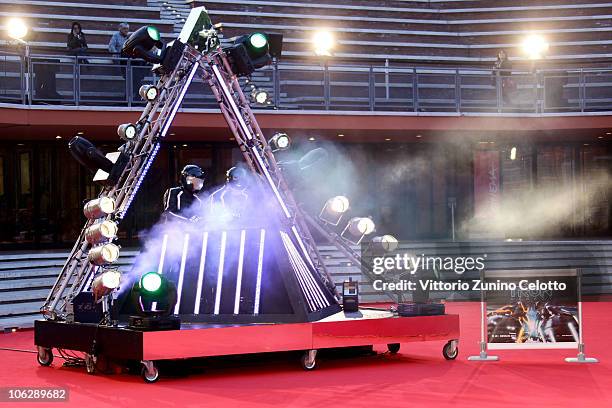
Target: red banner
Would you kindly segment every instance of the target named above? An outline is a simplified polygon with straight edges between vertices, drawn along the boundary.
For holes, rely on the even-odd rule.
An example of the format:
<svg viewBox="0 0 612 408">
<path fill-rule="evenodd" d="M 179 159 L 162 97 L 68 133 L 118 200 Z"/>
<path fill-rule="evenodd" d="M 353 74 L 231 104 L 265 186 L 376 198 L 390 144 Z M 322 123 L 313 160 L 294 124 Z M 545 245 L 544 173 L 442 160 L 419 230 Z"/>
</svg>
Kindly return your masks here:
<svg viewBox="0 0 612 408">
<path fill-rule="evenodd" d="M 500 161 L 499 151 L 495 150 L 477 150 L 474 154 L 474 195 L 475 217 L 480 218 L 488 218 L 496 215 L 499 211 L 501 198 Z"/>
</svg>

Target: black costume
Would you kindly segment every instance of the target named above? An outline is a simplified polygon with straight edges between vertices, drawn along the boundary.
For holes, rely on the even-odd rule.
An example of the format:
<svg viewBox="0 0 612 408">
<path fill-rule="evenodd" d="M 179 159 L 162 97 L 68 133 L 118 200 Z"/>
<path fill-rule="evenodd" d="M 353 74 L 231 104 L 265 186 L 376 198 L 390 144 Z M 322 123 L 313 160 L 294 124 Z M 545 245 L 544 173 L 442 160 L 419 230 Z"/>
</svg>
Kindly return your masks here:
<svg viewBox="0 0 612 408">
<path fill-rule="evenodd" d="M 186 165 L 181 173 L 181 185 L 167 190 L 164 195 L 163 208 L 164 206 L 163 215 L 165 218 L 166 222 L 172 220 L 180 220 L 187 221 L 201 217 L 203 210 L 203 202 L 197 193 L 203 188 L 204 180 L 204 174 L 201 168 L 195 165 Z"/>
</svg>

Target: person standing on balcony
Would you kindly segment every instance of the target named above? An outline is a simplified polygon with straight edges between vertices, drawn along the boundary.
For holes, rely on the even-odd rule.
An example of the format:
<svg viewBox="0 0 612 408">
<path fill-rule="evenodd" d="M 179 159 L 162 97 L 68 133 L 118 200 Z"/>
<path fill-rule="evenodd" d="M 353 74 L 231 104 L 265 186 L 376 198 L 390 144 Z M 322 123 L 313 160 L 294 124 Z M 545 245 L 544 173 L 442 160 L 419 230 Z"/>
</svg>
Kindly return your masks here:
<svg viewBox="0 0 612 408">
<path fill-rule="evenodd" d="M 494 68 L 496 75 L 496 84 L 500 84 L 501 88 L 501 93 L 504 104 L 510 104 L 510 94 L 516 90 L 516 85 L 512 78 L 512 63 L 509 59 L 505 50 L 500 50 L 498 53 Z"/>
<path fill-rule="evenodd" d="M 129 31 L 129 25 L 125 22 L 121 22 L 118 27 L 118 31 L 113 34 L 110 40 L 108 48 L 109 52 L 115 56 L 120 57 L 122 53 L 122 49 L 124 44 L 127 39 Z"/>
<path fill-rule="evenodd" d="M 78 57 L 82 56 L 87 55 L 88 46 L 85 35 L 82 31 L 81 24 L 73 21 L 70 34 L 68 34 L 67 43 L 68 53 L 77 57 L 77 63 L 82 62 L 87 63 L 88 61 L 84 59 L 79 60 Z"/>
</svg>

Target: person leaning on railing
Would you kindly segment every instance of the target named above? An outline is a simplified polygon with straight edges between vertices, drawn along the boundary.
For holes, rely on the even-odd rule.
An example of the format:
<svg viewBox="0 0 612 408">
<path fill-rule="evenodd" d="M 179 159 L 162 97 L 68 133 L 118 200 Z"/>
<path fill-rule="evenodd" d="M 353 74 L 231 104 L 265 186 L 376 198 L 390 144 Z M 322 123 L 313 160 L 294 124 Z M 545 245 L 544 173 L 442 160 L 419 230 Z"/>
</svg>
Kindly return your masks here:
<svg viewBox="0 0 612 408">
<path fill-rule="evenodd" d="M 77 62 L 89 63 L 86 59 L 80 59 L 78 58 L 87 54 L 88 47 L 85 35 L 82 31 L 81 24 L 73 21 L 70 34 L 68 34 L 67 43 L 68 53 L 77 57 Z"/>
<path fill-rule="evenodd" d="M 508 58 L 507 54 L 504 50 L 500 50 L 498 53 L 494 68 L 496 75 L 494 79 L 495 82 L 500 81 L 501 83 L 501 90 L 502 98 L 505 103 L 510 103 L 510 94 L 516 90 L 516 84 L 511 77 L 512 73 L 512 62 Z"/>
<path fill-rule="evenodd" d="M 118 31 L 113 34 L 109 42 L 108 49 L 111 54 L 116 57 L 123 57 L 122 53 L 122 49 L 124 44 L 128 37 L 129 29 L 129 25 L 125 22 L 121 22 L 118 27 Z"/>
</svg>

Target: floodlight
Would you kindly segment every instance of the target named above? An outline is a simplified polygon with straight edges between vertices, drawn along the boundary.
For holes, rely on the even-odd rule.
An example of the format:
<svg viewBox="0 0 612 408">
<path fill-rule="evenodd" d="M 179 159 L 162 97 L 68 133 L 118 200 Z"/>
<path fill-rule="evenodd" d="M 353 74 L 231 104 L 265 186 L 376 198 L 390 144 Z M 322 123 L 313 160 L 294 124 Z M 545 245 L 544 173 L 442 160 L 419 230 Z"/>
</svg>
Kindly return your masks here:
<svg viewBox="0 0 612 408">
<path fill-rule="evenodd" d="M 342 231 L 341 236 L 346 239 L 350 242 L 355 244 L 359 244 L 363 238 L 371 233 L 375 230 L 375 225 L 373 221 L 369 218 L 363 217 L 355 217 L 350 219 L 344 230 Z"/>
<path fill-rule="evenodd" d="M 331 56 L 331 51 L 335 45 L 335 41 L 333 33 L 330 31 L 325 29 L 321 29 L 323 30 L 316 31 L 312 39 L 312 42 L 314 47 L 314 51 L 317 56 Z"/>
<path fill-rule="evenodd" d="M 279 132 L 274 135 L 268 142 L 273 152 L 290 149 L 289 148 L 291 144 L 291 141 L 289 137 L 286 133 Z"/>
<path fill-rule="evenodd" d="M 510 151 L 510 160 L 516 160 L 517 147 L 512 147 Z"/>
<path fill-rule="evenodd" d="M 548 50 L 549 46 L 548 42 L 541 36 L 536 34 L 533 34 L 526 37 L 523 42 L 522 45 L 523 52 L 527 55 L 529 59 L 535 60 L 537 59 L 541 59 Z"/>
<path fill-rule="evenodd" d="M 391 252 L 395 250 L 398 246 L 398 240 L 394 236 L 390 235 L 385 235 L 379 236 L 373 238 L 371 242 L 373 249 L 378 251 Z"/>
<path fill-rule="evenodd" d="M 120 124 L 117 130 L 117 133 L 120 138 L 126 141 L 130 141 L 136 138 L 137 134 L 137 129 L 135 125 L 130 123 L 126 123 L 128 124 Z"/>
<path fill-rule="evenodd" d="M 250 95 L 251 99 L 252 102 L 263 106 L 268 105 L 271 103 L 270 94 L 265 90 L 260 88 L 254 87 L 253 88 Z"/>
<path fill-rule="evenodd" d="M 115 222 L 108 220 L 103 221 L 103 222 L 95 224 L 86 229 L 85 235 L 87 242 L 93 245 L 112 240 L 116 237 L 118 229 L 117 225 Z"/>
<path fill-rule="evenodd" d="M 28 28 L 24 21 L 18 18 L 13 18 L 8 21 L 7 26 L 8 35 L 13 39 L 20 41 L 23 41 L 28 32 Z"/>
<path fill-rule="evenodd" d="M 101 197 L 90 201 L 85 204 L 83 211 L 84 215 L 89 219 L 96 219 L 104 217 L 115 212 L 116 206 L 114 199 L 107 197 Z"/>
<path fill-rule="evenodd" d="M 149 102 L 155 101 L 159 95 L 159 90 L 156 86 L 148 84 L 146 84 L 141 86 L 139 90 L 139 94 L 143 100 L 145 100 Z"/>
<path fill-rule="evenodd" d="M 150 63 L 158 63 L 162 62 L 162 58 L 159 53 L 154 52 L 153 48 L 163 49 L 164 46 L 160 39 L 161 37 L 158 29 L 152 26 L 143 26 L 130 35 L 123 45 L 122 50 L 123 54 L 133 58 L 141 58 Z"/>
<path fill-rule="evenodd" d="M 93 293 L 96 300 L 111 293 L 115 289 L 119 287 L 121 280 L 121 272 L 117 269 L 109 269 L 96 276 L 92 282 L 91 289 Z"/>
<path fill-rule="evenodd" d="M 338 225 L 343 215 L 349 208 L 349 201 L 347 197 L 343 196 L 336 196 L 329 199 L 325 204 L 319 216 L 320 219 L 325 222 L 332 225 Z"/>
<path fill-rule="evenodd" d="M 88 254 L 88 260 L 93 264 L 98 266 L 112 263 L 118 259 L 119 255 L 119 248 L 116 244 L 108 243 L 103 245 L 95 247 L 90 250 Z"/>
<path fill-rule="evenodd" d="M 248 38 L 248 43 L 251 47 L 252 49 L 257 50 L 264 50 L 267 46 L 269 49 L 269 44 L 267 36 L 263 33 L 258 32 L 251 34 Z"/>
</svg>

